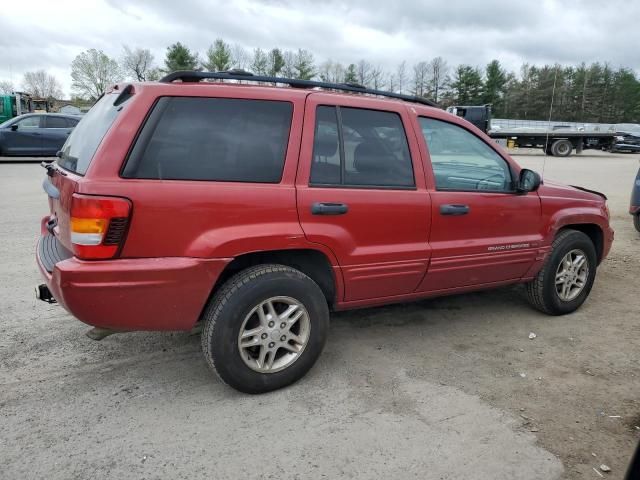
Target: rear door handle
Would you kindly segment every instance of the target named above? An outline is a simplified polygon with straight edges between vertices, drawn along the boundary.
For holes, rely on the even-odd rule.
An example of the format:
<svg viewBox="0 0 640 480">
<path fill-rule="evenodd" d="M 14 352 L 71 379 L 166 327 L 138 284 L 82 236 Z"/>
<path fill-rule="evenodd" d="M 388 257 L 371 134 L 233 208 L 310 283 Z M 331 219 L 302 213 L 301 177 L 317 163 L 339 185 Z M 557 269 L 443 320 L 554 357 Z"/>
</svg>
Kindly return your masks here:
<svg viewBox="0 0 640 480">
<path fill-rule="evenodd" d="M 340 215 L 348 213 L 348 205 L 341 203 L 330 203 L 314 202 L 311 207 L 311 213 L 314 215 Z"/>
<path fill-rule="evenodd" d="M 440 214 L 445 215 L 456 216 L 465 215 L 469 213 L 470 209 L 468 205 L 452 204 L 446 204 L 440 206 Z"/>
</svg>

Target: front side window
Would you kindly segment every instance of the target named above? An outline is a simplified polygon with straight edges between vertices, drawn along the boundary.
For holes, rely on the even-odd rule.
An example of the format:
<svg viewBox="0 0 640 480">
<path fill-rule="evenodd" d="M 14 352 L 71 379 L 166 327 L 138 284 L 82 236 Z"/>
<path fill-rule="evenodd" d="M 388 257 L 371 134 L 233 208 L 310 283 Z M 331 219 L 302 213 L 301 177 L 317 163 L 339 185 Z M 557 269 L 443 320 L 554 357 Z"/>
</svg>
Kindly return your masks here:
<svg viewBox="0 0 640 480">
<path fill-rule="evenodd" d="M 410 188 L 415 186 L 412 163 L 405 131 L 400 117 L 397 113 L 364 109 L 342 107 L 318 106 L 316 113 L 316 121 L 313 156 L 310 180 L 311 185 L 340 185 L 358 187 L 369 187 Z"/>
<path fill-rule="evenodd" d="M 513 188 L 511 172 L 508 163 L 483 141 L 462 127 L 446 122 L 429 118 L 420 117 L 420 126 L 428 148 L 436 184 L 438 190 L 511 192 Z"/>
<path fill-rule="evenodd" d="M 30 116 L 22 119 L 15 123 L 17 124 L 19 129 L 28 128 L 39 128 L 40 124 L 40 116 L 36 115 L 34 116 Z"/>
<path fill-rule="evenodd" d="M 158 101 L 140 134 L 123 171 L 123 176 L 129 178 L 274 183 L 281 181 L 293 109 L 291 102 L 216 98 L 182 97 L 163 97 Z"/>
</svg>

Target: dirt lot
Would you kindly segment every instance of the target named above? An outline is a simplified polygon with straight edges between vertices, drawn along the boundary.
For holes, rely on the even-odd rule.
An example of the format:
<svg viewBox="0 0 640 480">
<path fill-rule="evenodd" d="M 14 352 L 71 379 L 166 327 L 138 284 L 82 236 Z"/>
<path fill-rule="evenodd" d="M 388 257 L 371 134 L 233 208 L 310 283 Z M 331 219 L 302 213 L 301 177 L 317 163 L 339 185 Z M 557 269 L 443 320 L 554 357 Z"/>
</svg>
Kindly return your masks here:
<svg viewBox="0 0 640 480">
<path fill-rule="evenodd" d="M 322 358 L 306 378 L 290 388 L 262 396 L 244 396 L 223 386 L 208 369 L 199 352 L 199 337 L 183 333 L 137 333 L 116 335 L 97 343 L 83 336 L 87 328 L 57 306 L 49 306 L 33 299 L 33 287 L 39 280 L 33 257 L 39 222 L 47 207 L 40 185 L 45 171 L 35 164 L 0 164 L 0 299 L 0 479 L 171 478 L 452 478 L 503 479 L 601 478 L 592 468 L 604 463 L 613 469 L 606 477 L 621 479 L 640 434 L 640 305 L 637 282 L 640 263 L 640 234 L 634 231 L 627 211 L 630 189 L 638 164 L 638 155 L 608 155 L 586 152 L 580 157 L 546 159 L 545 177 L 602 191 L 608 194 L 616 238 L 611 255 L 601 267 L 590 299 L 577 313 L 561 318 L 546 317 L 529 308 L 517 287 L 396 306 L 333 314 L 330 338 Z M 521 164 L 541 171 L 544 157 L 537 152 L 517 152 Z"/>
</svg>

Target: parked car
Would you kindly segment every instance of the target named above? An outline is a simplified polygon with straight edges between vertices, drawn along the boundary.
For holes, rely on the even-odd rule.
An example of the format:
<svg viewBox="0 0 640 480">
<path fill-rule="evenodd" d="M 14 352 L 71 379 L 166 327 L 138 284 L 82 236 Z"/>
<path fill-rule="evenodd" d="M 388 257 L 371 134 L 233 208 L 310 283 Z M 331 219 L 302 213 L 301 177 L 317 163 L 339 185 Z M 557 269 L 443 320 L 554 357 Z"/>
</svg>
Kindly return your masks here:
<svg viewBox="0 0 640 480">
<path fill-rule="evenodd" d="M 16 117 L 0 124 L 0 155 L 13 156 L 54 156 L 59 151 L 71 132 L 78 123 L 80 119 L 74 116 L 49 113 L 27 114 Z"/>
<path fill-rule="evenodd" d="M 630 213 L 633 217 L 634 225 L 637 231 L 640 232 L 640 170 L 639 170 L 635 179 L 634 184 L 632 191 L 630 206 Z"/>
<path fill-rule="evenodd" d="M 58 302 L 80 320 L 95 327 L 92 337 L 133 330 L 190 330 L 199 322 L 203 323 L 202 342 L 204 356 L 223 381 L 242 392 L 259 393 L 283 387 L 302 377 L 314 365 L 327 339 L 330 311 L 373 306 L 523 283 L 532 306 L 552 316 L 574 312 L 588 297 L 599 265 L 608 254 L 613 238 L 605 195 L 585 189 L 544 181 L 534 171 L 521 168 L 505 151 L 467 121 L 422 103 L 421 99 L 371 91 L 356 86 L 204 72 L 178 72 L 158 83 L 124 84 L 114 87 L 89 111 L 68 139 L 57 162 L 48 166 L 43 186 L 48 195 L 50 212 L 43 219 L 36 261 L 46 282 L 38 287 L 39 298 Z M 204 78 L 251 80 L 298 87 L 200 82 Z M 339 93 L 335 90 L 356 91 L 370 95 Z"/>
<path fill-rule="evenodd" d="M 610 150 L 612 152 L 625 152 L 636 153 L 640 152 L 640 136 L 632 134 L 633 133 L 618 132 L 615 137 L 615 141 Z"/>
</svg>

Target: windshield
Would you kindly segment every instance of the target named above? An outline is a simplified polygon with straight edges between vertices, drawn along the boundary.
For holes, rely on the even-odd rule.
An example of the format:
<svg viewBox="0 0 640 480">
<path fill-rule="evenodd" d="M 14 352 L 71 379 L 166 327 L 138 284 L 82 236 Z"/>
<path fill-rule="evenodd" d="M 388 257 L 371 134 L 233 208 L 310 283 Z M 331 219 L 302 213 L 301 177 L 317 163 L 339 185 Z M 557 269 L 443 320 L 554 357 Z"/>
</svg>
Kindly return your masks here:
<svg viewBox="0 0 640 480">
<path fill-rule="evenodd" d="M 66 141 L 62 148 L 58 165 L 67 170 L 83 175 L 87 170 L 98 147 L 122 108 L 121 104 L 114 105 L 119 96 L 119 92 L 105 94 L 89 111 L 80 121 Z"/>
</svg>

